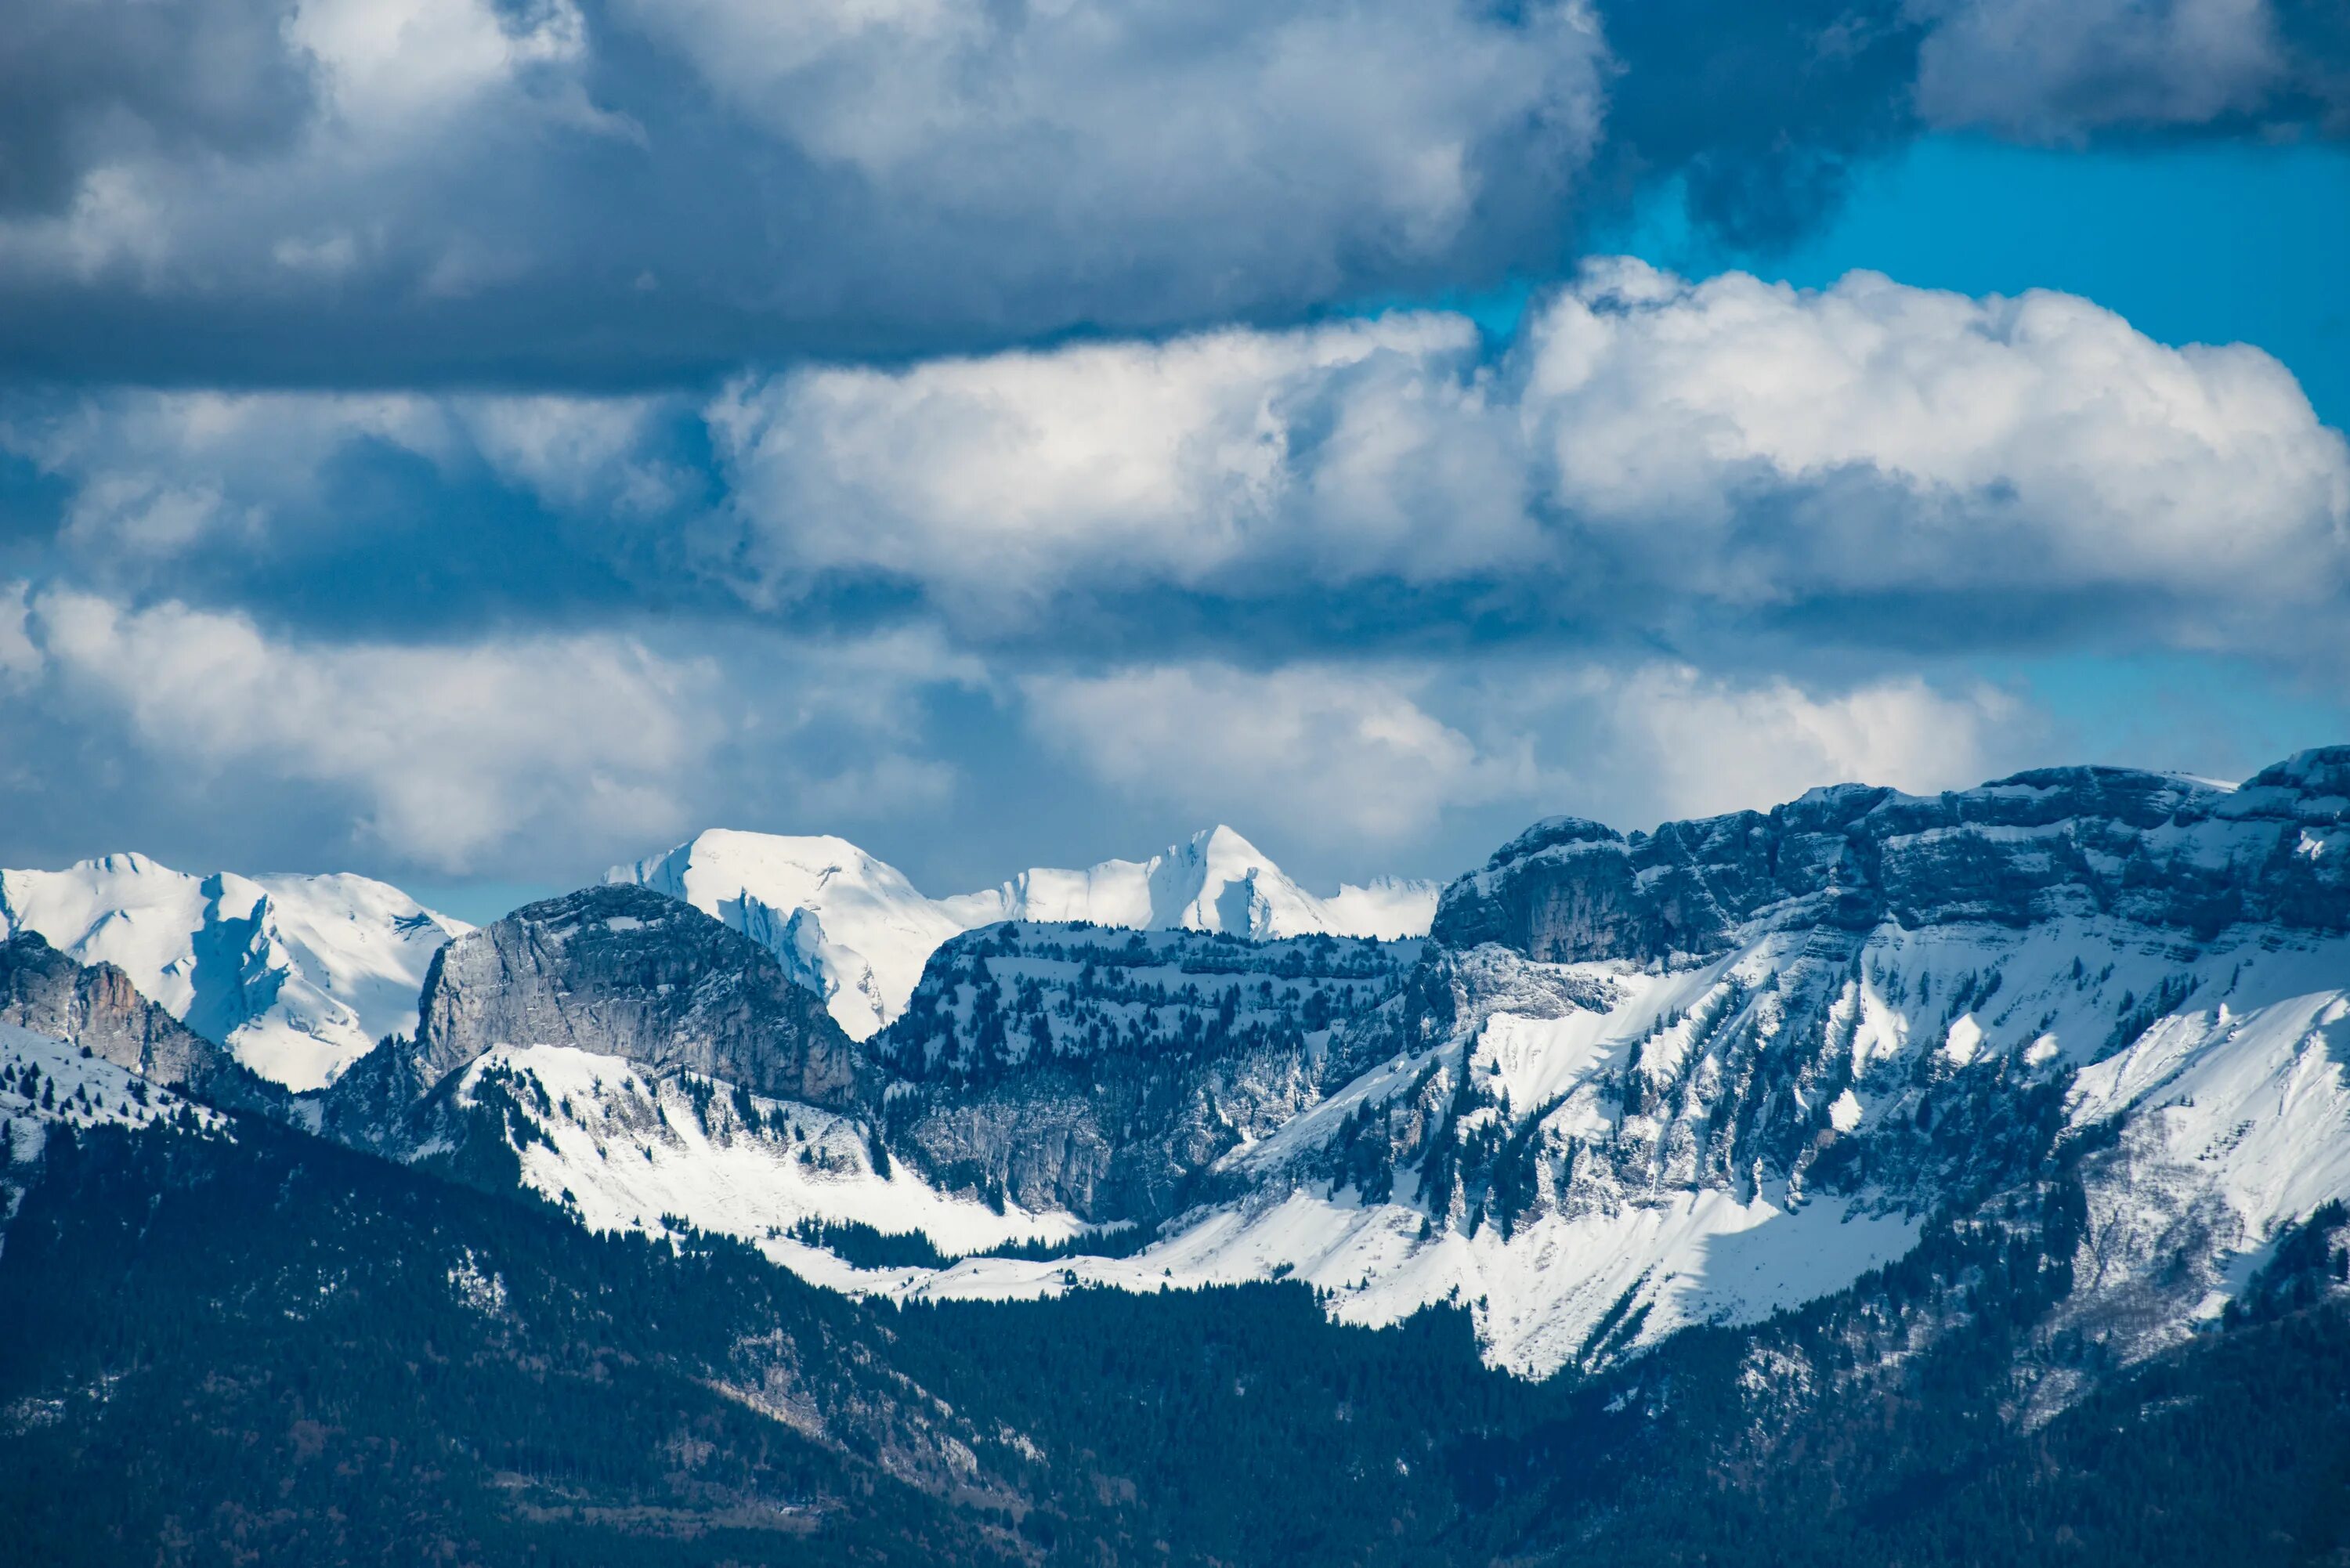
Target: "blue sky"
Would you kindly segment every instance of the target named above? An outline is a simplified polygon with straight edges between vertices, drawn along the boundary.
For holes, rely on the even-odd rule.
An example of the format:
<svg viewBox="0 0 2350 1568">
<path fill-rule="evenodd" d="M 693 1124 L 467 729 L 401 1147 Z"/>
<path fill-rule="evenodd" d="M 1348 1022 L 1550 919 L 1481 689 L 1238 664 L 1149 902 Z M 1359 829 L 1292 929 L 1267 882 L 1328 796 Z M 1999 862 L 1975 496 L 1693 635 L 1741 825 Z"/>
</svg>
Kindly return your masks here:
<svg viewBox="0 0 2350 1568">
<path fill-rule="evenodd" d="M 2015 146 L 1979 136 L 1930 136 L 1866 169 L 1836 213 L 1790 248 L 1759 253 L 1731 246 L 1690 226 L 1677 192 L 1661 189 L 1602 241 L 1687 273 L 1706 274 L 1738 266 L 1816 288 L 1859 266 L 1884 272 L 1910 284 L 1982 295 L 2045 287 L 2085 295 L 2119 312 L 2141 330 L 2166 343 L 2247 341 L 2262 347 L 2293 369 L 2322 417 L 2338 428 L 2350 421 L 2350 302 L 2343 289 L 2343 258 L 2350 254 L 2350 152 L 2337 144 L 2165 143 L 2113 151 Z"/>
<path fill-rule="evenodd" d="M 2162 343 L 2257 344 L 2293 370 L 2319 417 L 2337 430 L 2350 425 L 2350 296 L 2344 288 L 2343 257 L 2350 256 L 2350 151 L 2337 144 L 2167 141 L 2095 149 L 2020 146 L 1978 134 L 1927 136 L 1860 169 L 1834 213 L 1785 245 L 1740 246 L 1692 221 L 1680 182 L 1662 183 L 1591 239 L 1595 250 L 1629 254 L 1691 277 L 1740 269 L 1809 289 L 1825 288 L 1856 268 L 1881 272 L 1908 284 L 1982 296 L 2057 288 L 2099 301 Z M 2121 649 L 2094 653 L 1989 656 L 1969 661 L 1985 678 L 2024 693 L 2050 717 L 2054 755 L 2239 777 L 2272 759 L 2350 734 L 2350 689 L 2338 668 L 2271 664 L 2257 659 Z M 1500 342 L 1511 338 L 1527 305 L 1552 279 L 1435 300 L 1472 316 Z"/>
<path fill-rule="evenodd" d="M 0 66 L 0 865 L 47 865 L 130 846 L 189 868 L 354 868 L 392 877 L 475 918 L 717 825 L 849 836 L 941 892 L 1119 854 L 1229 820 L 1308 881 L 1459 872 L 1534 816 L 1571 810 L 1630 826 L 1773 801 L 1838 777 L 1936 789 L 2060 761 L 2118 762 L 2227 776 L 2350 732 L 2342 677 L 2350 648 L 2350 36 L 2314 7 L 2225 0 L 1771 0 L 1767 5 L 1101 0 L 1059 8 L 463 0 L 89 0 Z"/>
<path fill-rule="evenodd" d="M 2350 151 L 2339 145 L 2166 142 L 2108 150 L 2018 146 L 1971 135 L 1927 137 L 1860 172 L 1843 208 L 1788 249 L 1741 250 L 1691 226 L 1677 189 L 1659 189 L 1600 243 L 1697 275 L 1737 267 L 1816 289 L 1859 267 L 1886 273 L 1907 283 L 1979 295 L 2051 287 L 2095 298 L 2166 344 L 2251 342 L 2292 369 L 2320 418 L 2336 429 L 2350 428 L 2350 306 L 2343 259 L 2350 256 Z M 1982 661 L 1986 675 L 2029 691 L 2083 758 L 2241 775 L 2262 761 L 2350 735 L 2350 686 L 2337 667 L 2279 668 L 2243 659 L 2121 651 L 2098 656 L 2002 658 Z M 1515 296 L 1502 296 L 1486 315 L 1501 327 Z"/>
</svg>

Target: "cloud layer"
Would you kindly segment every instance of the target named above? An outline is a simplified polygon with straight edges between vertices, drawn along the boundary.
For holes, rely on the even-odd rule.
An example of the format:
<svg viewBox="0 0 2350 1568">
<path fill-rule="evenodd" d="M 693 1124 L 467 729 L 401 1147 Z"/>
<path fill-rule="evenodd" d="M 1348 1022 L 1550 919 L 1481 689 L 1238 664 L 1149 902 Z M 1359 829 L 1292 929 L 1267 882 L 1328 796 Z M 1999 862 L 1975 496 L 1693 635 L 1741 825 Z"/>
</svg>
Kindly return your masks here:
<svg viewBox="0 0 2350 1568">
<path fill-rule="evenodd" d="M 664 375 L 759 350 L 918 348 L 1106 322 L 1145 327 L 1305 307 L 1366 288 L 1413 286 L 1555 256 L 1600 130 L 1607 56 L 1595 20 L 1574 0 L 1492 8 L 1471 0 L 1280 0 L 1276 5 L 1131 0 L 1004 7 L 947 0 L 500 5 L 490 0 L 199 0 L 176 10 L 183 57 L 122 47 L 150 6 L 94 0 L 48 17 L 16 68 L 27 90 L 1 122 L 0 281 L 13 357 L 69 373 L 153 374 L 191 355 L 269 377 Z"/>
<path fill-rule="evenodd" d="M 1076 763 L 1107 784 L 1168 807 L 1222 819 L 1244 818 L 1322 850 L 1407 841 L 1452 808 L 1533 798 L 1541 782 L 1523 737 L 1502 756 L 1489 753 L 1422 707 L 1416 689 L 1430 683 L 1424 672 L 1306 665 L 1254 672 L 1217 663 L 1144 667 L 1087 677 L 1040 676 L 1024 682 L 1029 723 L 1049 752 Z"/>
<path fill-rule="evenodd" d="M 983 818 L 1009 838 L 1107 814 L 1164 832 L 1224 815 L 1357 873 L 1373 846 L 1432 855 L 1565 804 L 1635 823 L 1767 801 L 1843 777 L 1935 788 L 2047 757 L 2051 726 L 2024 699 L 1950 662 L 1953 652 L 2223 650 L 2313 672 L 2338 667 L 2350 581 L 2350 452 L 2275 360 L 2247 346 L 2167 348 L 2077 296 L 1964 297 L 1859 274 L 1812 293 L 1732 274 L 1697 283 L 1615 260 L 1539 298 L 1506 344 L 1433 311 L 921 360 L 745 373 L 704 395 L 39 390 L 0 400 L 0 489 L 22 574 L 0 619 L 0 722 L 26 751 L 104 732 L 212 810 L 224 791 L 294 788 L 333 842 L 432 870 L 537 875 L 590 846 L 608 858 L 715 819 L 816 829 Z"/>
<path fill-rule="evenodd" d="M 2280 616 L 2312 655 L 2337 651 L 2324 616 L 2350 585 L 2350 452 L 2275 359 L 2248 346 L 2168 348 L 2087 300 L 2054 293 L 1974 299 L 1856 273 L 1828 290 L 1803 292 L 1734 273 L 1699 283 L 1615 260 L 1537 302 L 1513 341 L 1496 354 L 1467 319 L 1437 312 L 929 360 L 904 367 L 819 366 L 737 379 L 713 396 L 135 392 L 0 397 L 0 459 L 14 454 L 67 562 L 118 592 L 220 597 L 297 622 L 350 613 L 317 586 L 377 574 L 370 604 L 406 636 L 493 616 L 567 623 L 653 601 L 773 624 L 941 624 L 958 643 L 1055 657 L 1107 648 L 1129 659 L 1274 627 L 1265 650 L 1339 652 L 1416 637 L 1690 643 L 1832 621 L 1837 640 L 1888 649 L 2003 645 L 2022 633 L 2290 653 Z"/>
<path fill-rule="evenodd" d="M 1256 822 L 1287 844 L 1339 855 L 1413 846 L 1448 818 L 1503 819 L 1564 800 L 1628 827 L 1774 804 L 1826 783 L 1866 781 L 1921 792 L 1969 786 L 2038 753 L 2037 719 L 2010 693 L 1979 683 L 1950 691 L 1909 676 L 1808 689 L 1784 677 L 1739 680 L 1664 659 L 1624 665 L 1568 659 L 1490 670 L 1472 662 L 1302 663 L 1258 672 L 1213 662 L 1148 666 L 1087 677 L 1040 677 L 1024 683 L 1026 724 L 1045 748 L 1112 787 L 1170 807 Z"/>
<path fill-rule="evenodd" d="M 209 821 L 211 838 L 245 855 L 309 854 L 437 875 L 570 876 L 612 846 L 659 845 L 704 824 L 706 814 L 764 799 L 846 827 L 940 806 L 955 785 L 953 764 L 920 753 L 922 693 L 972 684 L 975 668 L 917 635 L 816 644 L 769 636 L 681 652 L 671 628 L 493 635 L 406 645 L 268 632 L 244 614 L 193 608 L 172 599 L 139 607 L 86 590 L 11 584 L 0 595 L 0 793 L 25 797 L 48 832 L 172 835 Z"/>
<path fill-rule="evenodd" d="M 744 356 L 937 352 L 1078 328 L 1165 331 L 1555 270 L 1586 222 L 1659 180 L 1682 179 L 1699 217 L 1742 239 L 1784 239 L 1837 198 L 1847 165 L 1933 126 L 2064 143 L 2116 133 L 2339 134 L 2350 124 L 2350 29 L 2304 0 L 1812 0 L 1484 4 L 1478 0 L 1079 0 L 1047 6 L 957 0 L 192 0 L 161 10 L 137 0 L 37 7 L 0 67 L 0 356 L 59 376 L 390 382 L 459 379 L 570 386 L 708 372 Z"/>
<path fill-rule="evenodd" d="M 41 674 L 52 674 L 66 695 L 118 714 L 158 766 L 197 784 L 224 774 L 254 774 L 337 793 L 349 801 L 357 831 L 434 870 L 463 871 L 514 835 L 556 823 L 573 832 L 658 838 L 684 820 L 677 781 L 711 750 L 708 667 L 661 659 L 626 639 L 606 637 L 525 639 L 452 648 L 302 647 L 266 638 L 244 618 L 192 611 L 172 602 L 132 612 L 92 595 L 54 590 L 34 600 L 25 628 Z"/>
<path fill-rule="evenodd" d="M 1383 584 L 1398 614 L 1452 618 L 1468 594 L 1495 620 L 1660 631 L 1725 612 L 1759 619 L 1835 605 L 1940 606 L 1945 624 L 1855 621 L 1855 639 L 1964 641 L 1979 616 L 2132 614 L 2158 638 L 2199 643 L 2271 634 L 2273 614 L 2338 603 L 2350 566 L 2350 447 L 2317 420 L 2290 373 L 2258 349 L 2156 345 L 2114 314 L 2066 295 L 1970 300 L 1861 274 L 1812 294 L 1732 274 L 1698 285 L 1619 261 L 1599 265 L 1538 308 L 1506 357 L 1483 358 L 1468 322 L 1440 316 L 940 362 L 900 370 L 806 370 L 735 387 L 711 410 L 730 508 L 743 522 L 751 591 L 783 599 L 846 571 L 912 585 L 972 636 L 1064 619 L 1069 601 L 1157 591 L 1223 600 L 1284 599 Z"/>
<path fill-rule="evenodd" d="M 2339 135 L 2350 126 L 2350 32 L 2321 6 L 2251 0 L 1913 0 L 1910 13 L 1929 26 L 1920 47 L 1916 96 L 1919 115 L 1930 125 L 1987 129 L 2027 141 L 2075 141 L 2114 128 L 2162 129 L 2253 122 L 2268 116 L 2307 115 L 2320 130 Z"/>
</svg>

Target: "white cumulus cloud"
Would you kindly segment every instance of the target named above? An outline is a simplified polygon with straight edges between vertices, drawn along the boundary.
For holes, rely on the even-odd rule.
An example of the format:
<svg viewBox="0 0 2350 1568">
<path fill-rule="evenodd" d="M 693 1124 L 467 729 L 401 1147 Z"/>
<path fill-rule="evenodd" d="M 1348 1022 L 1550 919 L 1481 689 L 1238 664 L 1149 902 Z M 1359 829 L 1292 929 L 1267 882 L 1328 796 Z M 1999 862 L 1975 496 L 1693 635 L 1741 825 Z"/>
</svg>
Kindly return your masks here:
<svg viewBox="0 0 2350 1568">
<path fill-rule="evenodd" d="M 249 618 L 168 604 L 131 610 L 89 594 L 54 589 L 33 599 L 27 624 L 47 670 L 68 689 L 120 712 L 138 741 L 164 765 L 206 775 L 255 768 L 270 778 L 307 782 L 350 798 L 359 829 L 407 859 L 462 872 L 518 834 L 556 832 L 657 840 L 685 821 L 681 789 L 718 739 L 703 714 L 713 671 L 703 663 L 664 660 L 624 638 L 598 635 L 517 639 L 461 646 L 307 645 L 265 636 Z"/>
<path fill-rule="evenodd" d="M 1625 801 L 1627 826 L 1771 805 L 1816 786 L 1840 783 L 1887 784 L 1916 793 L 1970 787 L 2030 757 L 2038 718 L 2011 695 L 1982 684 L 1947 693 L 1913 676 L 1898 677 L 1841 689 L 1810 691 L 1783 677 L 1742 681 L 1659 662 L 1626 671 L 1593 671 L 1584 679 L 1598 707 L 1596 735 L 1586 753 L 1605 758 L 1599 771 L 1609 796 Z"/>
<path fill-rule="evenodd" d="M 2270 626 L 2278 608 L 2336 605 L 2350 576 L 2350 452 L 2274 358 L 2247 345 L 2166 347 L 2092 302 L 2054 292 L 1976 299 L 1856 273 L 1827 290 L 1802 291 L 1736 273 L 1697 283 L 1617 260 L 1539 304 L 1510 354 L 1488 364 L 1467 321 L 1426 314 L 1286 332 L 1230 331 L 1160 343 L 1099 344 L 885 369 L 812 369 L 739 384 L 709 410 L 756 591 L 788 596 L 796 583 L 847 568 L 913 581 L 972 628 L 1031 618 L 1056 596 L 1148 588 L 1253 601 L 1359 584 L 1555 586 L 1548 601 L 1600 619 L 1660 605 L 1765 609 L 1868 596 L 1947 600 L 1962 618 L 1968 595 L 2130 604 L 2162 639 L 2213 642 Z"/>
<path fill-rule="evenodd" d="M 1139 668 L 1091 676 L 1038 676 L 1023 681 L 1031 728 L 1048 746 L 1127 795 L 1170 805 L 1206 820 L 1222 818 L 1272 826 L 1293 838 L 1317 845 L 1426 837 L 1446 809 L 1533 793 L 1540 782 L 1523 750 L 1490 752 L 1420 707 L 1416 692 L 1427 677 L 1413 672 L 1301 664 L 1263 671 L 1200 663 Z"/>
<path fill-rule="evenodd" d="M 983 616 L 1033 604 L 1065 588 L 1248 587 L 1248 577 L 1280 561 L 1334 581 L 1388 570 L 1413 576 L 1507 552 L 1512 534 L 1524 543 L 1523 514 L 1507 500 L 1432 522 L 1417 497 L 1465 477 L 1433 439 L 1447 431 L 1482 452 L 1493 435 L 1478 388 L 1461 379 L 1477 335 L 1457 317 L 1405 315 L 1292 332 L 1226 331 L 1165 343 L 1120 343 L 928 362 L 902 369 L 820 369 L 739 382 L 708 410 L 735 510 L 747 520 L 762 587 L 841 567 L 917 580 L 959 611 Z M 1334 387 L 1351 390 L 1312 460 L 1299 453 L 1305 405 L 1326 408 Z"/>
<path fill-rule="evenodd" d="M 1676 563 L 1701 590 L 1729 599 L 1797 599 L 1808 594 L 1964 588 L 2145 590 L 2248 603 L 2323 600 L 2340 593 L 2350 529 L 2350 447 L 2318 421 L 2290 371 L 2251 346 L 2166 348 L 2087 300 L 2046 291 L 1983 299 L 1906 286 L 1864 272 L 1814 294 L 1731 274 L 1695 285 L 1627 261 L 1594 268 L 1533 329 L 1524 405 L 1562 506 L 1623 548 Z"/>
</svg>

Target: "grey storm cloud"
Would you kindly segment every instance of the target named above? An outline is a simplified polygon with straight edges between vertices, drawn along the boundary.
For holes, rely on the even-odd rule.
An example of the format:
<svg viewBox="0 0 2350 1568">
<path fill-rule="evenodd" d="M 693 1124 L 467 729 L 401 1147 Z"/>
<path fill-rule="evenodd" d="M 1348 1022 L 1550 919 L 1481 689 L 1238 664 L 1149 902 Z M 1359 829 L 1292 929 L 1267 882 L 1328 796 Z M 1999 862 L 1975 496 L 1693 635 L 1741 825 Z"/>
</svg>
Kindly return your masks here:
<svg viewBox="0 0 2350 1568">
<path fill-rule="evenodd" d="M 295 125 L 224 126 L 215 144 L 173 134 L 190 99 L 241 100 L 253 49 L 234 55 L 219 87 L 137 92 L 99 38 L 60 37 L 25 68 L 57 79 L 16 115 L 5 157 L 41 195 L 0 217 L 0 353 L 57 373 L 164 377 L 653 379 L 761 353 L 914 351 L 1104 323 L 1143 328 L 1304 308 L 1369 287 L 1425 286 L 1560 250 L 1565 213 L 1601 130 L 1607 56 L 1595 21 L 1570 0 L 1537 0 L 1503 16 L 1471 0 L 984 6 L 941 0 L 776 6 L 743 0 L 495 8 L 488 0 L 302 0 L 281 18 L 276 71 L 304 93 Z M 101 32 L 117 10 L 100 1 L 86 22 Z"/>
<path fill-rule="evenodd" d="M 1682 179 L 1696 216 L 1742 241 L 1785 240 L 1837 199 L 1850 164 L 1935 124 L 2054 141 L 2109 134 L 2341 127 L 2350 48 L 2338 11 L 2306 0 L 1671 0 L 1591 8 L 1574 0 L 1122 0 L 1066 5 L 618 0 L 48 0 L 18 9 L 0 67 L 0 354 L 26 372 L 84 379 L 392 384 L 426 379 L 639 386 L 767 357 L 933 353 L 1090 330 L 1165 331 L 1557 270 L 1586 220 L 1665 176 Z"/>
<path fill-rule="evenodd" d="M 295 8 L 286 0 L 206 0 L 201 4 L 126 3 L 122 0 L 12 6 L 6 47 L 0 50 L 0 214 L 50 213 L 69 206 L 85 175 L 117 160 L 163 157 L 259 158 L 285 147 L 315 111 L 313 69 L 288 44 L 285 30 Z"/>
</svg>

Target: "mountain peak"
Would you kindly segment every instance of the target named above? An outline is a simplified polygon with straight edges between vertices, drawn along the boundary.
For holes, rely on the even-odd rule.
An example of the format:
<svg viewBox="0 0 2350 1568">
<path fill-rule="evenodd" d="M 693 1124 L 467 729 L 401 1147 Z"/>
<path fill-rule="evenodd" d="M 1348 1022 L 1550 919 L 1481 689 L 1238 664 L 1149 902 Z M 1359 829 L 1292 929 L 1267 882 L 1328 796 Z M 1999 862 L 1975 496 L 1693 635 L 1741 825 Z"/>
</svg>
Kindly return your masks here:
<svg viewBox="0 0 2350 1568">
<path fill-rule="evenodd" d="M 2305 750 L 2266 768 L 2246 782 L 2245 789 L 2290 788 L 2310 795 L 2331 797 L 2350 797 L 2350 745 L 2337 745 Z"/>
<path fill-rule="evenodd" d="M 853 1040 L 868 1039 L 895 1015 L 915 986 L 930 951 L 967 927 L 915 888 L 903 873 L 847 840 L 831 836 L 790 836 L 714 827 L 664 854 L 607 872 L 607 883 L 636 883 L 691 905 L 775 952 L 793 978 L 822 995 L 833 1018 Z"/>
<path fill-rule="evenodd" d="M 1147 864 L 1149 871 L 1148 919 L 1118 922 L 1153 929 L 1190 929 L 1262 938 L 1295 935 L 1327 929 L 1328 924 L 1313 899 L 1249 841 L 1228 826 L 1220 825 L 1196 833 Z M 1128 863 L 1111 862 L 1095 868 L 1096 874 Z"/>
<path fill-rule="evenodd" d="M 804 989 L 793 983 L 762 946 L 681 901 L 643 885 L 621 883 L 591 887 L 523 908 L 447 945 L 434 963 L 422 992 L 419 1031 L 410 1052 L 420 1085 L 427 1088 L 503 1044 L 586 1048 L 661 1070 L 683 1067 L 816 1104 L 841 1098 L 853 1082 L 853 1058 L 842 1035 Z"/>
<path fill-rule="evenodd" d="M 414 1029 L 418 992 L 433 953 L 448 938 L 471 928 L 426 909 L 390 885 L 355 875 L 193 874 L 178 871 L 141 853 L 123 850 L 54 871 L 0 870 L 0 934 L 34 930 L 78 963 L 112 963 L 147 998 L 264 1076 L 299 1090 L 324 1085 L 383 1035 Z"/>
<path fill-rule="evenodd" d="M 1270 864 L 1268 857 L 1243 835 L 1228 825 L 1218 824 L 1192 834 L 1187 843 L 1209 857 L 1243 858 Z"/>
<path fill-rule="evenodd" d="M 1572 815 L 1555 815 L 1535 822 L 1493 853 L 1488 862 L 1491 868 L 1552 848 L 1571 845 L 1611 845 L 1623 843 L 1624 836 L 1616 829 L 1597 821 Z"/>
<path fill-rule="evenodd" d="M 91 859 L 76 863 L 69 870 L 86 870 L 110 875 L 145 876 L 158 874 L 175 875 L 147 856 L 136 851 L 117 851 Z"/>
<path fill-rule="evenodd" d="M 723 878 L 739 869 L 806 879 L 811 887 L 842 875 L 903 880 L 902 875 L 847 839 L 827 835 L 781 835 L 727 828 L 708 828 L 665 853 L 630 865 L 612 867 L 605 875 L 605 882 L 653 884 L 659 878 L 686 879 L 698 872 Z"/>
<path fill-rule="evenodd" d="M 833 1016 L 854 1040 L 868 1039 L 902 1011 L 931 951 L 962 930 L 1007 920 L 1082 922 L 1130 929 L 1219 930 L 1262 940 L 1315 933 L 1396 939 L 1424 934 L 1436 905 L 1436 884 L 1382 878 L 1366 887 L 1345 886 L 1326 900 L 1307 893 L 1237 829 L 1216 823 L 1143 860 L 1109 859 L 1083 869 L 1032 867 L 986 890 L 936 898 L 922 894 L 901 871 L 845 839 L 828 836 L 785 836 L 722 828 L 707 829 L 667 853 L 608 871 L 607 882 L 639 883 L 695 906 L 769 948 L 794 976 L 823 995 Z"/>
</svg>

